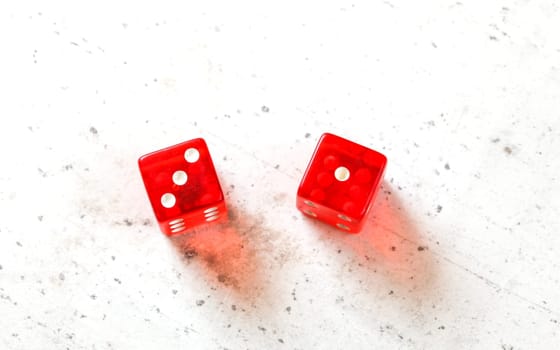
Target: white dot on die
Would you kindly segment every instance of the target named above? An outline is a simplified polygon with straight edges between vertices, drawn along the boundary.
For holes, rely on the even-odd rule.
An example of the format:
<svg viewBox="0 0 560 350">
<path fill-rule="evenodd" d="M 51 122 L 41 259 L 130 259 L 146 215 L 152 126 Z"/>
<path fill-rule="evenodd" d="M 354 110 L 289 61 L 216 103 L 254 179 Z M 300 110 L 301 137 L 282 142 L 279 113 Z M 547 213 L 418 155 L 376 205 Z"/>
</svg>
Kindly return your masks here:
<svg viewBox="0 0 560 350">
<path fill-rule="evenodd" d="M 172 179 L 175 184 L 180 186 L 183 185 L 187 182 L 188 178 L 187 173 L 181 170 L 177 170 L 179 171 L 175 171 L 172 176 Z"/>
<path fill-rule="evenodd" d="M 312 202 L 308 200 L 306 200 L 303 202 L 307 205 L 311 207 L 315 207 L 315 204 Z"/>
<path fill-rule="evenodd" d="M 351 222 L 352 222 L 352 219 L 347 216 L 342 214 L 338 214 L 338 218 L 339 218 L 346 221 Z"/>
<path fill-rule="evenodd" d="M 161 198 L 161 203 L 163 207 L 168 208 L 172 208 L 175 204 L 176 203 L 176 199 L 174 195 L 170 193 L 165 193 Z"/>
<path fill-rule="evenodd" d="M 343 182 L 349 179 L 350 175 L 350 171 L 345 167 L 341 166 L 342 167 L 339 167 L 335 170 L 334 175 L 337 180 Z"/>
<path fill-rule="evenodd" d="M 199 151 L 195 148 L 190 148 L 185 151 L 184 156 L 185 160 L 190 163 L 194 163 L 198 161 L 200 156 L 200 155 Z"/>
<path fill-rule="evenodd" d="M 212 207 L 207 209 L 206 208 L 203 213 L 208 216 L 214 215 L 215 213 L 219 212 L 219 208 L 217 207 Z"/>
<path fill-rule="evenodd" d="M 219 213 L 216 214 L 208 217 L 206 217 L 206 221 L 209 222 L 216 220 L 220 217 Z"/>
<path fill-rule="evenodd" d="M 302 211 L 304 212 L 304 213 L 308 215 L 313 217 L 317 217 L 317 214 L 312 211 L 306 209 Z"/>
<path fill-rule="evenodd" d="M 336 226 L 341 229 L 348 231 L 351 230 L 349 229 L 351 228 L 346 225 L 341 223 L 337 223 L 337 225 Z"/>
</svg>

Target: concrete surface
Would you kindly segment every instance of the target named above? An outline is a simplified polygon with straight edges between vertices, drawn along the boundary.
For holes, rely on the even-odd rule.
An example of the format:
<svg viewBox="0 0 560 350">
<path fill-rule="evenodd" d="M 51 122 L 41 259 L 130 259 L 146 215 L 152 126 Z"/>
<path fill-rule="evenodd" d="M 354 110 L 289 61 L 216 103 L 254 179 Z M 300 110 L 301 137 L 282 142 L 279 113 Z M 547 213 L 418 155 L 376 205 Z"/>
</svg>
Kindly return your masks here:
<svg viewBox="0 0 560 350">
<path fill-rule="evenodd" d="M 551 349 L 560 347 L 560 12 L 557 1 L 402 1 L 308 2 L 133 2 L 3 2 L 0 6 L 0 97 L 0 146 L 0 349 Z M 295 190 L 320 134 L 329 131 L 385 153 L 389 160 L 386 177 L 364 232 L 350 236 L 303 217 L 295 208 Z M 229 222 L 170 239 L 159 233 L 135 163 L 139 155 L 195 137 L 206 138 L 230 206 Z"/>
</svg>

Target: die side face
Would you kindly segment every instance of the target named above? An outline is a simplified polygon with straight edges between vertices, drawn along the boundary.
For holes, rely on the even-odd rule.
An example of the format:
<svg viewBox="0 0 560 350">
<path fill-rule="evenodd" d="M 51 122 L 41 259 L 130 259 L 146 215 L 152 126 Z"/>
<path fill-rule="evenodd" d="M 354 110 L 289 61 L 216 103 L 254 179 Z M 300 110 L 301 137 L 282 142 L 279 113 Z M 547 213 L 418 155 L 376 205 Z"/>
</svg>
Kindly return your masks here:
<svg viewBox="0 0 560 350">
<path fill-rule="evenodd" d="M 140 170 L 147 193 L 155 215 L 162 231 L 168 235 L 180 233 L 189 228 L 208 222 L 217 220 L 225 216 L 225 205 L 223 193 L 208 149 L 204 140 L 199 138 L 181 143 L 143 156 L 138 160 Z"/>
<path fill-rule="evenodd" d="M 387 160 L 385 156 L 380 153 L 340 137 L 330 134 L 324 134 L 320 139 L 306 171 L 298 189 L 297 207 L 305 214 L 349 232 L 358 232 L 362 227 L 382 179 Z"/>
</svg>

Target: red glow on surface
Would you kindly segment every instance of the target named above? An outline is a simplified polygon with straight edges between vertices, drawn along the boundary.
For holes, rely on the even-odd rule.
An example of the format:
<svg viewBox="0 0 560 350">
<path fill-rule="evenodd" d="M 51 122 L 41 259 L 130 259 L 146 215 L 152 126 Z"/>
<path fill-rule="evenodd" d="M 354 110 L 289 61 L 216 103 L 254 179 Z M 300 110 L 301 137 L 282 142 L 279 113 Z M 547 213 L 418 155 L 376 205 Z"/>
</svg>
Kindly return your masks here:
<svg viewBox="0 0 560 350">
<path fill-rule="evenodd" d="M 398 195 L 388 183 L 384 182 L 377 198 L 373 205 L 372 214 L 368 217 L 360 235 L 353 235 L 337 234 L 323 235 L 326 241 L 337 246 L 342 250 L 351 253 L 358 269 L 363 272 L 379 274 L 391 281 L 390 288 L 406 290 L 427 288 L 434 283 L 437 276 L 437 264 L 424 235 L 415 220 L 409 216 Z M 365 276 L 362 278 L 369 278 L 372 276 Z"/>
<path fill-rule="evenodd" d="M 182 258 L 185 263 L 198 270 L 210 283 L 220 287 L 225 287 L 242 299 L 258 300 L 264 293 L 266 284 L 264 275 L 265 264 L 260 254 L 271 248 L 267 239 L 267 234 L 270 230 L 264 226 L 261 219 L 235 209 L 229 209 L 229 219 L 217 225 L 209 224 L 200 226 L 184 235 L 180 235 L 171 237 L 171 242 Z M 275 254 L 273 250 L 266 254 Z"/>
</svg>

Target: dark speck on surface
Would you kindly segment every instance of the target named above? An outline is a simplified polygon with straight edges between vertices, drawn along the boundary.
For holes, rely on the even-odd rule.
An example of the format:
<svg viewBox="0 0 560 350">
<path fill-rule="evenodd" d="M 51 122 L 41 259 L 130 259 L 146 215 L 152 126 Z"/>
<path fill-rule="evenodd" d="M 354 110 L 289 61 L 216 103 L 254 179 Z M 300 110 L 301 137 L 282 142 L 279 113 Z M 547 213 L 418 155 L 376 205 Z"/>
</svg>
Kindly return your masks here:
<svg viewBox="0 0 560 350">
<path fill-rule="evenodd" d="M 444 167 L 446 170 L 450 170 L 450 166 L 447 162 Z"/>
<path fill-rule="evenodd" d="M 43 216 L 41 215 L 36 218 L 40 221 L 42 221 L 43 220 Z"/>
<path fill-rule="evenodd" d="M 22 247 L 22 244 L 18 241 L 16 241 L 16 245 L 19 245 L 17 246 Z"/>
<path fill-rule="evenodd" d="M 291 312 L 291 308 L 290 306 L 286 307 L 285 311 L 286 310 L 289 314 Z"/>
<path fill-rule="evenodd" d="M 195 258 L 198 254 L 198 252 L 194 249 L 187 249 L 184 253 L 185 258 L 190 259 Z"/>
<path fill-rule="evenodd" d="M 0 266 L 0 270 L 4 269 L 3 268 L 1 264 Z"/>
<path fill-rule="evenodd" d="M 391 246 L 391 251 L 396 251 L 396 247 L 395 246 Z"/>
<path fill-rule="evenodd" d="M 500 142 L 500 138 L 497 137 L 492 139 L 491 140 L 492 143 L 496 143 Z"/>
<path fill-rule="evenodd" d="M 263 326 L 258 326 L 258 329 L 263 332 L 266 332 L 266 328 L 262 327 Z"/>
<path fill-rule="evenodd" d="M 228 279 L 228 276 L 224 274 L 219 274 L 217 277 L 217 278 L 220 283 L 225 283 L 223 284 L 227 283 Z"/>
<path fill-rule="evenodd" d="M 123 220 L 124 224 L 127 226 L 132 226 L 133 224 L 132 220 L 131 220 L 127 218 Z"/>
<path fill-rule="evenodd" d="M 278 341 L 279 342 L 283 344 L 284 343 L 283 339 L 279 338 Z"/>
<path fill-rule="evenodd" d="M 122 284 L 122 281 L 118 278 L 114 278 L 114 281 L 118 283 L 118 284 Z"/>
<path fill-rule="evenodd" d="M 496 36 L 491 35 L 490 34 L 489 39 L 493 41 L 497 41 L 498 40 Z"/>
<path fill-rule="evenodd" d="M 305 136 L 305 138 L 308 138 L 312 135 L 310 133 L 306 133 Z"/>
<path fill-rule="evenodd" d="M 279 169 L 279 164 L 277 164 L 273 167 L 276 169 Z"/>
<path fill-rule="evenodd" d="M 427 249 L 427 247 L 419 246 L 418 246 L 417 250 L 419 251 L 423 251 Z"/>
<path fill-rule="evenodd" d="M 174 289 L 173 288 L 172 292 L 175 296 L 178 292 L 178 290 Z"/>
<path fill-rule="evenodd" d="M 445 329 L 445 326 L 441 325 L 443 326 L 439 326 L 438 329 L 443 330 Z"/>
<path fill-rule="evenodd" d="M 216 254 L 208 254 L 210 255 L 203 256 L 204 260 L 209 266 L 213 266 L 217 263 L 219 262 L 219 261 Z M 220 280 L 220 276 L 218 276 L 218 280 Z M 223 280 L 223 277 L 222 278 Z"/>
<path fill-rule="evenodd" d="M 513 151 L 511 147 L 507 146 L 502 150 L 506 153 L 506 154 L 511 155 Z"/>
<path fill-rule="evenodd" d="M 63 273 L 59 273 L 59 277 L 58 275 L 59 280 L 64 281 L 65 279 L 65 275 Z"/>
<path fill-rule="evenodd" d="M 269 107 L 263 105 L 261 108 L 262 112 L 266 113 L 270 111 Z"/>
<path fill-rule="evenodd" d="M 98 132 L 96 128 L 92 126 L 91 128 L 90 126 L 89 132 L 95 135 L 99 133 Z"/>
<path fill-rule="evenodd" d="M 196 303 L 197 306 L 201 306 L 205 304 L 205 301 L 203 300 L 197 300 Z"/>
<path fill-rule="evenodd" d="M 40 168 L 38 168 L 38 171 L 42 177 L 46 177 L 47 175 L 47 173 L 43 170 Z"/>
<path fill-rule="evenodd" d="M 238 310 L 237 309 L 237 307 L 234 303 L 232 306 L 231 304 L 231 309 L 234 311 Z"/>
<path fill-rule="evenodd" d="M 443 206 L 439 205 L 437 207 L 437 211 L 439 214 L 442 210 L 442 207 Z"/>
</svg>

